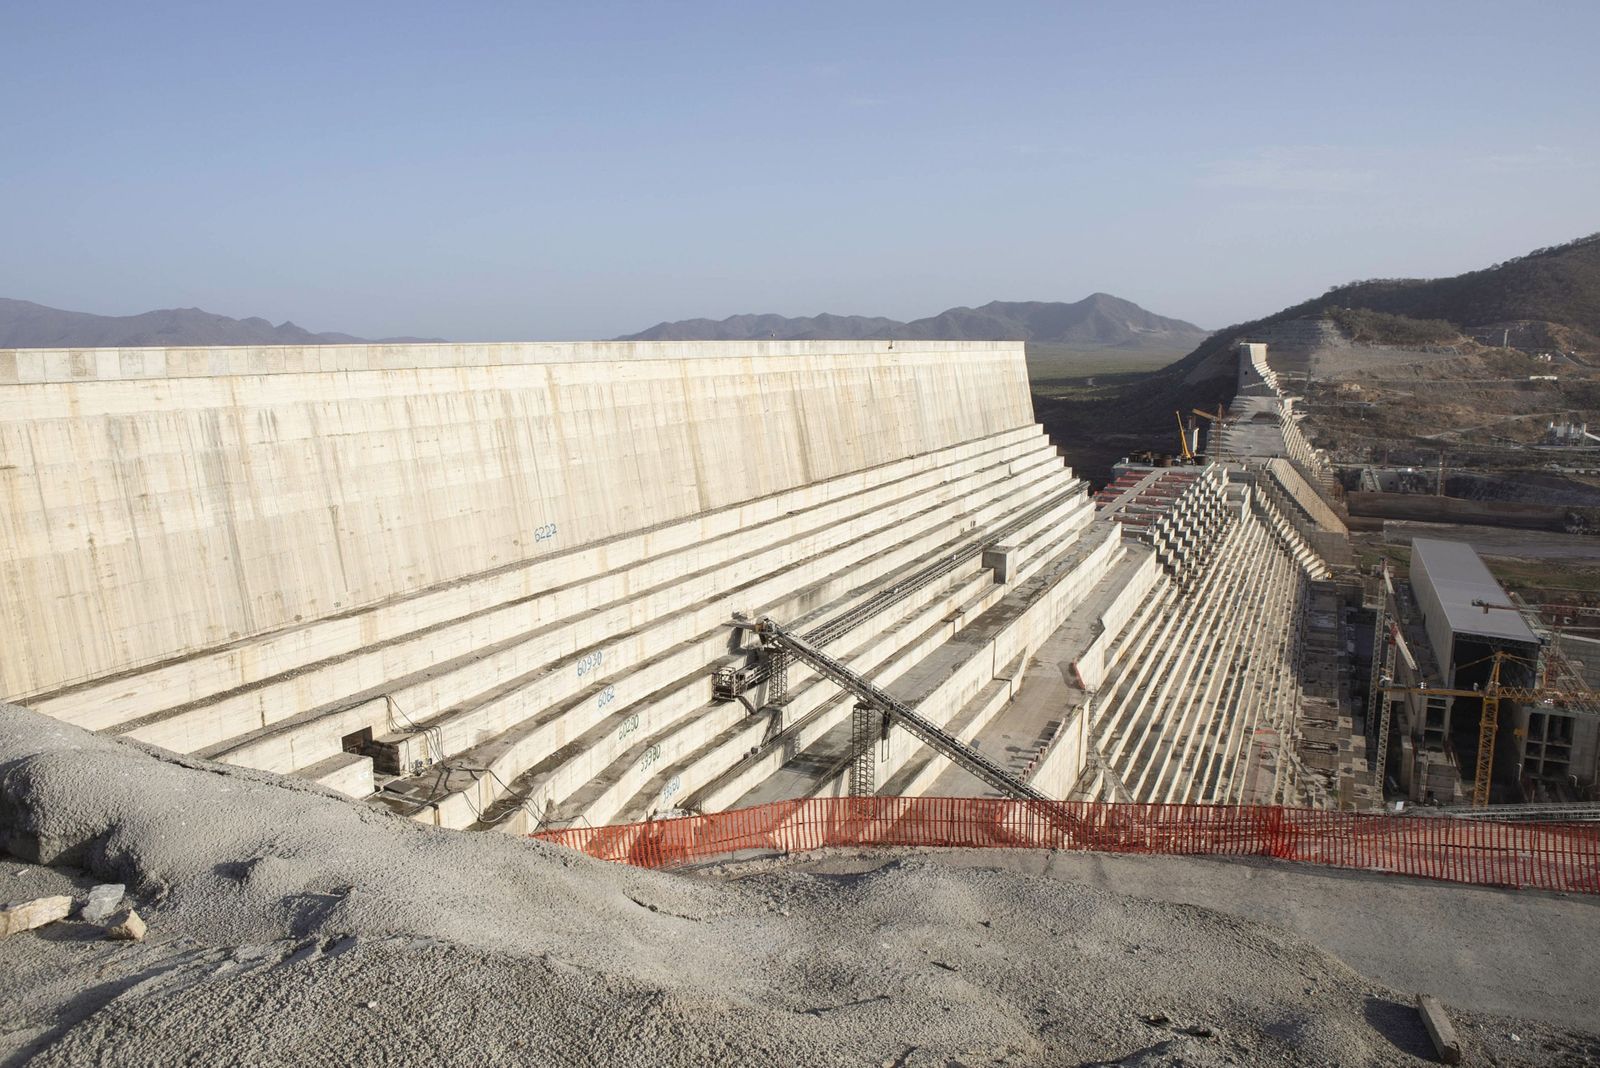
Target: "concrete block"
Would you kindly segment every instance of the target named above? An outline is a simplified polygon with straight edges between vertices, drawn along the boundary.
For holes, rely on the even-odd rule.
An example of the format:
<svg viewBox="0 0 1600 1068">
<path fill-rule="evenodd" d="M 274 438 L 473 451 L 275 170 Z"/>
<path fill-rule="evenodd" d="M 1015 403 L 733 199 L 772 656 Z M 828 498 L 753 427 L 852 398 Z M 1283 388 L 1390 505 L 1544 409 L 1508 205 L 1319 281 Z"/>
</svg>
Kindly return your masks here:
<svg viewBox="0 0 1600 1068">
<path fill-rule="evenodd" d="M 1016 546 L 1002 546 L 998 545 L 984 550 L 982 556 L 982 565 L 993 571 L 995 582 L 1006 585 L 1011 579 L 1016 565 Z"/>
<path fill-rule="evenodd" d="M 1424 994 L 1417 997 L 1418 1010 L 1441 1063 L 1450 1064 L 1460 1064 L 1463 1058 L 1463 1047 L 1444 1009 L 1435 996 Z"/>
</svg>

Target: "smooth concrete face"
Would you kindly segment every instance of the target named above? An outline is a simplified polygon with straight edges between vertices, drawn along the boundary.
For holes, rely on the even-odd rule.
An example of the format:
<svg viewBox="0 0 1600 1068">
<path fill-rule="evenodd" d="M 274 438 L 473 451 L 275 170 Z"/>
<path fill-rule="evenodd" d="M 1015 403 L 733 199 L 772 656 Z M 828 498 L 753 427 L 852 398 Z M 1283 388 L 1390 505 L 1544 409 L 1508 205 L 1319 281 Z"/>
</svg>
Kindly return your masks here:
<svg viewBox="0 0 1600 1068">
<path fill-rule="evenodd" d="M 1022 345 L 1013 343 L 773 342 L 34 351 L 0 352 L 0 693 L 23 699 L 88 679 L 190 655 L 524 561 L 1032 423 Z"/>
</svg>

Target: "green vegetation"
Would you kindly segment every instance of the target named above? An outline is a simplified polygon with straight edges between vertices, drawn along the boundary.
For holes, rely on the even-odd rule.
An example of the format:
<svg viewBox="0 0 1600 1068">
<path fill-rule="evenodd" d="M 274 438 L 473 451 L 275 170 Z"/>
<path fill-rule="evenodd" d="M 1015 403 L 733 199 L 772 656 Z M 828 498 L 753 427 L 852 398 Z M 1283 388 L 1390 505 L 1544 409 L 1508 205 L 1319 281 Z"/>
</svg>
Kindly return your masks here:
<svg viewBox="0 0 1600 1068">
<path fill-rule="evenodd" d="M 1087 384 L 1085 379 L 1148 373 L 1169 365 L 1185 355 L 1185 351 L 1126 351 L 1113 348 L 1081 349 L 1060 345 L 1036 344 L 1031 342 L 1026 345 L 1026 359 L 1030 380 L 1035 392 L 1052 395 L 1060 395 Z"/>
<path fill-rule="evenodd" d="M 1438 319 L 1419 319 L 1362 308 L 1330 307 L 1325 314 L 1354 341 L 1369 344 L 1404 346 L 1422 346 L 1452 343 L 1460 338 L 1460 329 L 1449 321 Z"/>
</svg>

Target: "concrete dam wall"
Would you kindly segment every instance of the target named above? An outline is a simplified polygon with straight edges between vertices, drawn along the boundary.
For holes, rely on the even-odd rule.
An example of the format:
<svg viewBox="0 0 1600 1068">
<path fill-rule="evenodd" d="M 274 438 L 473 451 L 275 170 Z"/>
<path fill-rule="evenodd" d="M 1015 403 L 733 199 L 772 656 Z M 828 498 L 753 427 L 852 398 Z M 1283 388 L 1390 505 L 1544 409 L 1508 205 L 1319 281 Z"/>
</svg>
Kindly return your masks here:
<svg viewBox="0 0 1600 1068">
<path fill-rule="evenodd" d="M 735 609 L 810 624 L 851 617 L 837 650 L 884 682 L 923 668 L 922 706 L 945 719 L 979 696 L 988 715 L 998 708 L 996 679 L 1054 629 L 1081 587 L 1122 552 L 1112 527 L 1091 528 L 1092 503 L 1033 421 L 1021 344 L 791 342 L 279 348 L 4 353 L 0 358 L 0 482 L 8 508 L 0 526 L 2 695 L 85 727 L 207 757 L 308 778 L 432 823 L 520 828 L 554 816 L 598 822 L 684 803 L 733 803 L 832 741 L 850 706 L 825 680 L 791 671 L 787 697 L 762 716 L 710 700 L 710 673 L 744 658 L 726 625 Z M 882 592 L 977 542 L 1003 547 L 1005 580 L 977 554 L 885 601 Z M 822 767 L 808 788 L 831 790 L 838 777 Z"/>
<path fill-rule="evenodd" d="M 1265 727 L 1292 734 L 1297 678 L 1291 634 L 1307 580 L 1326 570 L 1277 505 L 1219 467 L 1132 475 L 1093 500 L 1034 422 L 1020 343 L 810 341 L 361 346 L 0 352 L 0 697 L 107 735 L 316 782 L 389 812 L 440 826 L 517 832 L 850 793 L 982 795 L 989 787 L 902 729 L 864 734 L 852 694 L 801 661 L 757 679 L 736 700 L 711 685 L 716 673 L 767 664 L 729 623 L 736 612 L 776 619 L 910 706 L 931 725 L 1049 796 L 1198 800 L 1290 798 L 1293 774 L 1262 775 L 1243 739 Z"/>
<path fill-rule="evenodd" d="M 1027 425 L 1032 418 L 1020 345 L 841 343 L 334 346 L 298 349 L 23 351 L 0 354 L 0 585 L 8 610 L 0 620 L 0 695 L 16 699 L 376 604 L 488 570 L 568 552 L 608 539 Z"/>
</svg>

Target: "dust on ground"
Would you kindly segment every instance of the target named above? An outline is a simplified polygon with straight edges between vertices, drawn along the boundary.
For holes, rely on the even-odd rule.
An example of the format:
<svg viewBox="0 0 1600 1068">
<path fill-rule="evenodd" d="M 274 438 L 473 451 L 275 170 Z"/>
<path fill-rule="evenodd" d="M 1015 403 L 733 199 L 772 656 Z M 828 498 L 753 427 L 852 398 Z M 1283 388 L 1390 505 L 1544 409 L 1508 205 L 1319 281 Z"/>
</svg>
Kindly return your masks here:
<svg viewBox="0 0 1600 1068">
<path fill-rule="evenodd" d="M 92 925 L 69 921 L 0 941 L 0 1064 L 841 1064 L 1404 1065 L 1428 1063 L 1431 1051 L 1410 1000 L 1424 986 L 1445 996 L 1475 1064 L 1600 1064 L 1592 999 L 1597 983 L 1568 957 L 1600 931 L 1600 902 L 1172 858 L 1155 869 L 1094 856 L 1028 853 L 816 855 L 669 874 L 618 867 L 510 836 L 442 831 L 382 813 L 306 784 L 147 750 L 0 705 L 0 836 L 17 860 L 0 862 L 0 896 L 11 899 L 120 880 L 152 930 L 144 944 L 108 943 Z M 1502 953 L 1521 955 L 1536 989 L 1520 994 Z M 1485 943 L 1479 924 L 1491 914 L 1509 934 Z M 1366 943 L 1331 938 L 1344 925 L 1365 928 Z M 1251 884 L 1288 910 L 1249 905 Z"/>
<path fill-rule="evenodd" d="M 1457 524 L 1386 520 L 1383 524 L 1383 541 L 1391 545 L 1409 545 L 1415 537 L 1440 538 L 1470 544 L 1481 556 L 1514 558 L 1532 560 L 1568 560 L 1600 565 L 1600 538 L 1593 535 Z"/>
</svg>

